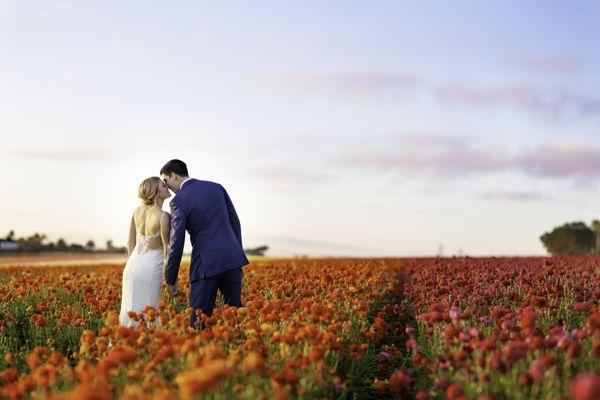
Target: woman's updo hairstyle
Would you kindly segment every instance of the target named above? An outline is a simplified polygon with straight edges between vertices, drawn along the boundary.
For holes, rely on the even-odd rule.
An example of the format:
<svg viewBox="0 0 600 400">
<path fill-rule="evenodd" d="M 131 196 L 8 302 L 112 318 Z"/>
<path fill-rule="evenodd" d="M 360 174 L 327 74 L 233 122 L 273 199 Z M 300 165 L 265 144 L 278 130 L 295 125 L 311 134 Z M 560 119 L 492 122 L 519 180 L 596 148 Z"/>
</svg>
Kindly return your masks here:
<svg viewBox="0 0 600 400">
<path fill-rule="evenodd" d="M 143 204 L 147 205 L 151 205 L 155 204 L 156 199 L 159 193 L 159 186 L 161 182 L 161 179 L 157 177 L 151 177 L 142 181 L 138 189 L 138 196 L 142 201 Z"/>
</svg>

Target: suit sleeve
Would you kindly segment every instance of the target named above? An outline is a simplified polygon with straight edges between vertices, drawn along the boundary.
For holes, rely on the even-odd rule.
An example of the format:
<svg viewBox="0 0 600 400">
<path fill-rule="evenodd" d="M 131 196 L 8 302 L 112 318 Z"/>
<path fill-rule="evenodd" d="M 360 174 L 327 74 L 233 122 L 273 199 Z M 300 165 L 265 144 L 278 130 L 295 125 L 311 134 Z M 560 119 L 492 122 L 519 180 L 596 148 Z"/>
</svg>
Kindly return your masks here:
<svg viewBox="0 0 600 400">
<path fill-rule="evenodd" d="M 226 190 L 221 186 L 224 194 L 225 201 L 227 206 L 229 219 L 233 230 L 241 246 L 242 246 L 241 229 L 241 225 L 238 217 L 232 202 Z"/>
<path fill-rule="evenodd" d="M 165 270 L 165 282 L 169 285 L 175 285 L 178 274 L 183 251 L 185 236 L 185 213 L 181 206 L 176 204 L 173 200 L 170 204 L 171 210 L 171 224 L 169 246 L 168 255 Z"/>
</svg>

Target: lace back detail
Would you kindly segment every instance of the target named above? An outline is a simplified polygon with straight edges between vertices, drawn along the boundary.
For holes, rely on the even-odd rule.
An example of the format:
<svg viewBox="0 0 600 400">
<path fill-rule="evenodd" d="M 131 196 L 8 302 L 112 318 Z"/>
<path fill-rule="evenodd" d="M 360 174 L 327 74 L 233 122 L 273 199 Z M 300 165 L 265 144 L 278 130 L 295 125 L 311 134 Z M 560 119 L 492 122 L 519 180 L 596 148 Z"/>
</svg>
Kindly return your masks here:
<svg viewBox="0 0 600 400">
<path fill-rule="evenodd" d="M 152 235 L 142 235 L 138 233 L 137 238 L 137 253 L 139 254 L 143 254 L 145 253 L 149 250 L 148 245 L 149 247 L 149 242 L 153 239 L 159 237 L 160 233 L 160 231 L 158 231 L 158 232 Z M 156 249 L 151 249 L 154 250 L 160 250 L 160 248 Z"/>
</svg>

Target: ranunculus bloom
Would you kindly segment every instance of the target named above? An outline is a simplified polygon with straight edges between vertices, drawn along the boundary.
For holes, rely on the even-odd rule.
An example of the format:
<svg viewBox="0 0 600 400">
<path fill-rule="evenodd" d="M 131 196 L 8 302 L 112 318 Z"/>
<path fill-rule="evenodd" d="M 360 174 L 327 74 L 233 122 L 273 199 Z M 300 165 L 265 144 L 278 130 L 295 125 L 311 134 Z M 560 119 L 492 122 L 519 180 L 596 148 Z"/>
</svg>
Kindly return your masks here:
<svg viewBox="0 0 600 400">
<path fill-rule="evenodd" d="M 572 380 L 571 387 L 572 400 L 596 400 L 600 399 L 600 376 L 593 373 L 584 373 L 577 376 Z"/>
</svg>

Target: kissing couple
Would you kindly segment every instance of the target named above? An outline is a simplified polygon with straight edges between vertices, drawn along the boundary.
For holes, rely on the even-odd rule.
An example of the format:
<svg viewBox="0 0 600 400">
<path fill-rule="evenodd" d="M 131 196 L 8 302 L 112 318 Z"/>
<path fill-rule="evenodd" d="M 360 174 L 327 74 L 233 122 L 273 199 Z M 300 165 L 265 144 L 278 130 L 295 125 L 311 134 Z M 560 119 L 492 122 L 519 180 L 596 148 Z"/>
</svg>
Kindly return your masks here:
<svg viewBox="0 0 600 400">
<path fill-rule="evenodd" d="M 242 247 L 240 222 L 232 202 L 225 188 L 218 183 L 190 178 L 184 161 L 175 159 L 166 163 L 160 170 L 160 177 L 147 178 L 139 184 L 138 195 L 143 203 L 134 210 L 131 220 L 128 244 L 128 258 L 122 276 L 122 297 L 119 321 L 121 326 L 136 327 L 139 323 L 130 311 L 140 314 L 148 305 L 157 310 L 161 294 L 163 270 L 168 293 L 172 296 L 179 295 L 178 276 L 184 245 L 186 230 L 190 235 L 192 250 L 189 274 L 190 290 L 189 300 L 191 309 L 190 326 L 196 328 L 200 312 L 211 316 L 216 302 L 217 290 L 221 292 L 225 304 L 238 307 L 242 307 L 241 294 L 243 272 L 241 268 L 249 263 Z M 176 194 L 170 201 L 170 214 L 162 210 L 164 200 L 172 196 L 169 189 Z M 159 324 L 157 319 L 151 325 Z"/>
</svg>

